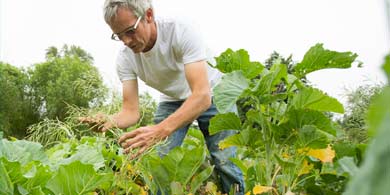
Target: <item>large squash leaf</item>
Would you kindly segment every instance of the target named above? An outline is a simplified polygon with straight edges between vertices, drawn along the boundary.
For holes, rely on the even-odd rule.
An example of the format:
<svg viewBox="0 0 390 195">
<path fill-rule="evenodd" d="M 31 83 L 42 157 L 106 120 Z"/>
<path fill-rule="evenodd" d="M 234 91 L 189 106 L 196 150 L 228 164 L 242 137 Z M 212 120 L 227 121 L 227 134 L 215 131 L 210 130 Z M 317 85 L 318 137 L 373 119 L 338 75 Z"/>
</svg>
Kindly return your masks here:
<svg viewBox="0 0 390 195">
<path fill-rule="evenodd" d="M 249 85 L 246 79 L 243 75 L 241 71 L 234 71 L 223 76 L 220 82 L 213 90 L 215 103 L 217 108 L 220 113 L 225 113 L 233 111 L 236 105 L 236 102 L 238 98 L 242 93 L 245 89 L 247 89 Z"/>
<path fill-rule="evenodd" d="M 240 130 L 241 128 L 241 122 L 238 116 L 234 113 L 227 113 L 225 114 L 219 114 L 214 117 L 210 120 L 209 133 L 212 135 L 219 132 L 223 130 Z"/>
<path fill-rule="evenodd" d="M 350 52 L 339 52 L 328 50 L 323 48 L 323 44 L 316 44 L 315 46 L 311 47 L 307 53 L 304 56 L 303 60 L 294 67 L 294 73 L 299 79 L 310 73 L 321 69 L 332 68 L 350 68 L 352 63 L 354 62 L 358 55 L 354 53 Z"/>
<path fill-rule="evenodd" d="M 319 130 L 315 127 L 317 126 L 309 125 L 305 125 L 298 133 L 298 141 L 297 143 L 299 148 L 304 148 L 308 147 L 310 148 L 317 149 L 326 148 L 329 142 L 326 134 L 322 133 L 323 132 Z"/>
<path fill-rule="evenodd" d="M 75 161 L 70 164 L 60 166 L 57 174 L 51 179 L 47 183 L 46 187 L 56 194 L 71 195 L 79 195 L 86 194 L 92 192 L 104 184 L 113 180 L 113 174 L 100 174 L 95 171 L 92 165 L 83 164 L 79 161 Z"/>
<path fill-rule="evenodd" d="M 290 106 L 295 108 L 296 109 L 308 109 L 320 111 L 327 111 L 340 113 L 344 113 L 344 109 L 342 104 L 336 99 L 325 94 L 321 91 L 318 89 L 307 87 L 308 88 L 303 88 L 299 93 L 294 96 L 291 102 Z"/>
<path fill-rule="evenodd" d="M 104 167 L 104 159 L 102 153 L 95 147 L 97 146 L 92 146 L 84 144 L 77 146 L 77 150 L 73 155 L 68 158 L 62 159 L 58 162 L 57 162 L 53 165 L 58 166 L 64 164 L 69 164 L 75 161 L 79 161 L 83 163 L 84 164 L 89 164 L 93 165 L 95 170 L 97 170 L 102 167 Z"/>
<path fill-rule="evenodd" d="M 5 139 L 1 139 L 3 140 L 0 140 L 0 157 L 5 157 L 8 161 L 15 162 L 20 162 L 22 166 L 32 161 L 39 161 L 43 163 L 44 164 L 48 164 L 48 158 L 43 149 L 42 145 L 38 143 L 24 140 L 9 141 Z"/>
<path fill-rule="evenodd" d="M 234 146 L 241 147 L 246 147 L 254 149 L 258 147 L 261 144 L 262 140 L 262 134 L 259 130 L 251 128 L 249 128 L 241 131 L 237 134 L 232 135 L 226 138 L 219 143 L 219 148 L 223 150 L 223 149 Z"/>
<path fill-rule="evenodd" d="M 190 182 L 191 178 L 196 177 L 196 173 L 201 165 L 204 161 L 206 156 L 205 148 L 200 146 L 190 149 L 185 148 L 181 147 L 177 147 L 171 150 L 167 155 L 162 158 L 154 155 L 146 157 L 144 161 L 147 165 L 149 170 L 153 177 L 153 182 L 155 182 L 160 189 L 165 190 L 165 191 L 161 193 L 166 193 L 170 194 L 175 193 L 171 190 L 175 190 L 177 191 L 180 186 L 187 186 Z M 169 189 L 168 186 L 174 187 Z M 195 183 L 192 185 L 197 186 Z M 203 177 L 202 175 L 199 177 Z"/>
<path fill-rule="evenodd" d="M 310 110 L 289 110 L 287 114 L 288 121 L 280 125 L 284 128 L 291 129 L 301 130 L 304 126 L 309 125 L 314 125 L 319 131 L 323 131 L 325 134 L 329 134 L 335 136 L 336 136 L 336 131 L 337 131 L 331 120 L 324 114 L 322 112 Z"/>
<path fill-rule="evenodd" d="M 217 61 L 216 68 L 219 69 L 221 72 L 226 73 L 231 73 L 231 72 L 240 70 L 242 71 L 244 76 L 249 79 L 253 78 L 260 74 L 260 73 L 264 68 L 264 67 L 261 63 L 257 62 L 251 62 L 249 58 L 249 55 L 247 51 L 243 49 L 237 50 L 239 51 L 234 51 L 230 49 L 227 49 L 226 51 L 222 53 L 219 57 L 216 57 L 216 63 Z"/>
<path fill-rule="evenodd" d="M 21 194 L 43 194 L 42 189 L 45 187 L 46 183 L 50 178 L 53 175 L 48 166 L 44 166 L 39 162 L 33 161 L 27 164 L 22 166 L 20 162 L 9 162 L 6 158 L 2 157 L 0 160 L 0 194 L 14 194 L 15 191 L 17 191 Z"/>
</svg>

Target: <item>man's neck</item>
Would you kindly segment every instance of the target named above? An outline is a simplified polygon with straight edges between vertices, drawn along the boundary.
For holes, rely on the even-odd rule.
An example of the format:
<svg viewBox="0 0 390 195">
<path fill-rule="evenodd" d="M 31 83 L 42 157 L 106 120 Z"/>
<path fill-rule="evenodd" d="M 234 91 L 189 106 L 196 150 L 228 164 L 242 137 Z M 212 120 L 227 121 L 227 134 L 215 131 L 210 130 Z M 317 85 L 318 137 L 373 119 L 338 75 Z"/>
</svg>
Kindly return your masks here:
<svg viewBox="0 0 390 195">
<path fill-rule="evenodd" d="M 157 25 L 155 21 L 154 20 L 151 30 L 151 35 L 150 40 L 147 45 L 143 51 L 143 52 L 147 52 L 151 50 L 154 46 L 156 44 L 157 36 L 158 36 L 157 33 Z"/>
</svg>

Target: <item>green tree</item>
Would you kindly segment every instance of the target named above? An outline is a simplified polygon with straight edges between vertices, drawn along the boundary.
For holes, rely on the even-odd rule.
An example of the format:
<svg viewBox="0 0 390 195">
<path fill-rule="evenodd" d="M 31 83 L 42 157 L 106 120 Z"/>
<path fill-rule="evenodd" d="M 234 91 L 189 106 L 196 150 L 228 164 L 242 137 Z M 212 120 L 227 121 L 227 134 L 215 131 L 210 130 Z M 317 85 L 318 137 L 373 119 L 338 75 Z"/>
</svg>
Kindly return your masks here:
<svg viewBox="0 0 390 195">
<path fill-rule="evenodd" d="M 28 78 L 23 70 L 8 64 L 0 62 L 0 126 L 0 130 L 4 131 L 5 136 L 14 136 L 20 138 L 24 137 L 27 127 L 31 124 L 37 122 L 38 118 L 38 113 L 34 110 L 34 106 L 32 105 L 31 98 L 28 93 L 29 92 L 28 83 Z"/>
<path fill-rule="evenodd" d="M 29 69 L 30 82 L 35 104 L 39 105 L 38 109 L 42 118 L 56 119 L 63 120 L 66 116 L 68 107 L 67 104 L 74 105 L 80 107 L 89 108 L 101 105 L 105 99 L 108 89 L 104 86 L 102 78 L 96 67 L 93 66 L 93 60 L 92 56 L 79 47 L 75 46 L 68 47 L 66 44 L 60 51 L 54 47 L 49 47 L 46 51 L 46 57 L 47 61 L 42 63 L 36 64 Z"/>
</svg>

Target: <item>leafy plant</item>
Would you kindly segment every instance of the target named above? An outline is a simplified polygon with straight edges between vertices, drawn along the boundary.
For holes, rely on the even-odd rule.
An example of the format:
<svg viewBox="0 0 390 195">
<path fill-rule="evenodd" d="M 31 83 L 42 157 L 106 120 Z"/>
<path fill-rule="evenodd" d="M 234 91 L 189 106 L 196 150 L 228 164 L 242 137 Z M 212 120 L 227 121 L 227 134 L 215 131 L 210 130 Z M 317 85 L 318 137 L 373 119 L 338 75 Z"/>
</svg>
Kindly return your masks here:
<svg viewBox="0 0 390 195">
<path fill-rule="evenodd" d="M 127 156 L 122 154 L 121 150 L 111 138 L 84 137 L 79 140 L 74 139 L 70 140 L 66 140 L 62 143 L 58 144 L 46 151 L 39 143 L 22 140 L 9 141 L 5 139 L 0 140 L 0 194 L 67 194 L 71 195 L 76 194 L 89 194 L 93 192 L 99 192 L 99 194 L 109 194 L 113 193 L 130 194 L 138 194 L 147 193 L 144 184 L 138 182 L 139 173 L 132 171 L 127 167 L 135 167 L 137 170 L 137 162 L 131 162 L 127 160 Z"/>
<path fill-rule="evenodd" d="M 204 140 L 196 137 L 187 137 L 183 143 L 184 147 L 177 147 L 170 151 L 166 156 L 162 157 L 156 154 L 146 156 L 143 158 L 145 169 L 149 170 L 152 180 L 148 182 L 149 186 L 152 186 L 152 193 L 156 193 L 158 189 L 163 194 L 167 195 L 169 194 L 176 195 L 189 194 L 187 193 L 195 194 L 202 184 L 211 174 L 213 170 L 213 166 L 208 166 L 201 170 L 201 166 L 205 160 L 206 154 Z"/>
<path fill-rule="evenodd" d="M 210 130 L 212 134 L 223 130 L 234 129 L 240 132 L 223 140 L 219 145 L 221 149 L 233 146 L 241 147 L 245 149 L 241 159 L 232 159 L 242 170 L 246 178 L 246 188 L 249 189 L 262 187 L 281 194 L 296 191 L 306 191 L 300 187 L 307 183 L 317 184 L 309 181 L 314 177 L 316 182 L 330 171 L 325 172 L 326 163 L 333 163 L 331 167 L 335 170 L 339 168 L 339 164 L 333 161 L 335 155 L 331 145 L 340 130 L 334 122 L 329 119 L 325 112 L 343 113 L 344 109 L 341 103 L 317 89 L 306 85 L 300 80 L 312 72 L 326 68 L 349 68 L 356 58 L 356 54 L 349 52 L 341 52 L 331 51 L 323 48 L 322 44 L 317 44 L 309 49 L 301 62 L 296 64 L 292 69 L 292 74 L 289 74 L 287 64 L 282 64 L 279 59 L 268 70 L 259 63 L 250 61 L 247 52 L 243 50 L 233 51 L 229 49 L 216 58 L 217 63 L 216 68 L 225 73 L 220 83 L 214 88 L 215 102 L 221 114 L 211 120 Z M 250 108 L 245 114 L 245 121 L 234 113 L 227 112 L 236 106 L 237 101 Z M 343 176 L 339 179 L 344 180 L 348 173 L 342 171 Z M 277 89 L 282 85 L 287 89 L 281 91 Z"/>
</svg>

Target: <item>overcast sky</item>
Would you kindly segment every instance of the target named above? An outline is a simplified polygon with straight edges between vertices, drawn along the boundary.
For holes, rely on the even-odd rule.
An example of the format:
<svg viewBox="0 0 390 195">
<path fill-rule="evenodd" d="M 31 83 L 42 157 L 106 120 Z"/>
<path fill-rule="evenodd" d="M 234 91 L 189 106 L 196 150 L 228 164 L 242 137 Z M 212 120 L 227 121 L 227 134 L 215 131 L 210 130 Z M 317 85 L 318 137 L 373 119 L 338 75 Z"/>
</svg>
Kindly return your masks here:
<svg viewBox="0 0 390 195">
<path fill-rule="evenodd" d="M 364 83 L 372 83 L 384 81 L 384 76 L 380 70 L 380 66 L 386 53 L 390 52 L 390 43 L 387 26 L 384 0 L 239 0 L 154 0 L 156 17 L 177 17 L 190 19 L 199 27 L 209 46 L 218 54 L 228 48 L 237 49 L 246 49 L 249 53 L 252 60 L 263 62 L 273 51 L 277 51 L 286 57 L 292 53 L 294 61 L 300 61 L 307 50 L 316 43 L 324 43 L 325 48 L 338 51 L 352 51 L 359 55 L 358 59 L 364 63 L 364 68 L 354 68 L 346 70 L 326 70 L 311 74 L 307 77 L 317 87 L 337 98 L 341 98 L 344 88 L 352 88 Z M 115 59 L 120 43 L 110 40 L 111 30 L 104 22 L 102 15 L 103 0 L 0 0 L 0 61 L 6 62 L 16 66 L 27 66 L 45 61 L 45 50 L 50 46 L 60 47 L 64 44 L 81 46 L 95 58 L 95 64 L 103 75 L 107 84 L 112 87 L 121 88 L 115 72 Z M 150 90 L 142 85 L 140 91 Z M 159 97 L 152 90 L 153 97 Z"/>
</svg>

